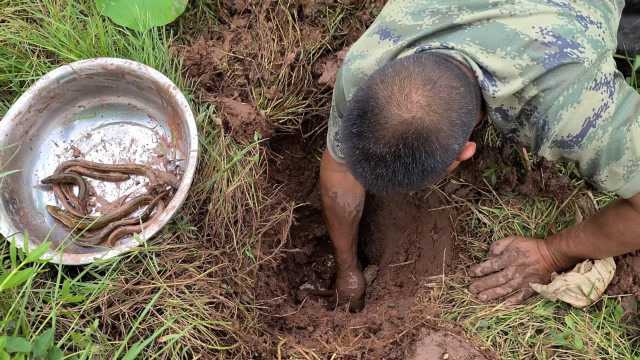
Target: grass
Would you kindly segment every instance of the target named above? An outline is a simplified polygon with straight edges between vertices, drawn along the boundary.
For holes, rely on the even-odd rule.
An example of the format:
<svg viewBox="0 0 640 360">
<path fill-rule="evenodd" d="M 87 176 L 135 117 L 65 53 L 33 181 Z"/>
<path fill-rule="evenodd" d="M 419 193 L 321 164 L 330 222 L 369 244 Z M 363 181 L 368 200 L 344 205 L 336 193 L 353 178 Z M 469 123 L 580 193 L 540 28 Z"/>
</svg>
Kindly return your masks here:
<svg viewBox="0 0 640 360">
<path fill-rule="evenodd" d="M 0 116 L 34 80 L 59 65 L 81 59 L 102 56 L 129 58 L 151 65 L 173 79 L 189 96 L 197 116 L 202 152 L 195 183 L 179 215 L 164 231 L 145 246 L 124 256 L 82 267 L 67 267 L 31 260 L 28 254 L 21 254 L 10 241 L 0 241 L 0 359 L 35 357 L 47 352 L 52 358 L 79 359 L 110 358 L 249 358 L 262 356 L 269 347 L 276 358 L 324 358 L 306 349 L 285 349 L 286 339 L 274 336 L 264 325 L 267 304 L 258 301 L 254 290 L 261 263 L 274 260 L 265 254 L 264 232 L 276 232 L 283 242 L 292 219 L 293 204 L 283 203 L 264 181 L 267 153 L 260 140 L 240 146 L 219 130 L 216 110 L 181 73 L 180 44 L 197 28 L 216 29 L 226 19 L 217 19 L 223 1 L 193 1 L 182 19 L 168 28 L 141 33 L 124 30 L 97 14 L 92 1 L 32 0 L 0 0 Z M 539 358 L 544 359 L 640 359 L 637 339 L 638 329 L 622 320 L 618 298 L 607 298 L 583 311 L 537 299 L 515 309 L 476 303 L 467 291 L 466 265 L 483 259 L 490 242 L 512 234 L 542 237 L 572 224 L 612 200 L 612 196 L 588 191 L 574 176 L 574 168 L 562 165 L 560 172 L 574 177 L 573 192 L 567 201 L 539 198 L 525 198 L 496 193 L 491 178 L 498 176 L 501 169 L 487 169 L 487 183 L 479 187 L 479 197 L 472 199 L 451 198 L 461 212 L 456 225 L 458 242 L 466 245 L 465 260 L 439 288 L 420 300 L 426 306 L 440 306 L 443 326 L 461 325 L 469 335 L 505 359 Z M 263 76 L 251 88 L 250 98 L 283 130 L 297 131 L 305 118 L 327 116 L 329 91 L 314 84 L 312 64 L 329 49 L 339 51 L 354 28 L 350 26 L 355 10 L 346 5 L 323 8 L 316 27 L 321 36 L 313 37 L 298 26 L 299 19 L 286 10 L 290 2 L 278 1 L 269 16 L 279 19 L 272 23 L 256 18 L 257 28 L 251 30 L 252 41 L 265 49 L 256 56 L 255 49 L 233 55 L 251 59 L 240 63 L 233 58 L 220 67 L 231 80 L 244 76 L 246 63 Z M 487 131 L 483 142 L 496 147 L 501 140 L 496 131 Z M 295 54 L 293 71 L 278 65 L 290 54 Z M 285 96 L 268 97 L 265 90 L 275 87 Z M 523 154 L 525 165 L 533 160 Z"/>
<path fill-rule="evenodd" d="M 198 356 L 228 358 L 254 351 L 245 339 L 256 335 L 258 310 L 253 303 L 252 286 L 256 264 L 255 257 L 251 256 L 260 232 L 282 219 L 260 211 L 269 202 L 254 179 L 264 171 L 263 151 L 255 144 L 240 147 L 223 136 L 214 123 L 215 110 L 205 105 L 194 103 L 202 146 L 201 161 L 193 188 L 177 219 L 145 247 L 121 257 L 83 267 L 65 267 L 42 263 L 25 264 L 32 272 L 25 282 L 14 288 L 0 291 L 0 335 L 11 336 L 10 342 L 0 346 L 0 359 L 5 358 L 5 351 L 17 358 L 34 355 L 32 347 L 43 334 L 50 337 L 52 328 L 55 347 L 70 359 L 117 358 L 134 358 L 144 353 L 146 358 L 193 358 Z M 152 66 L 168 76 L 189 94 L 191 87 L 180 74 L 180 61 L 170 53 L 172 37 L 169 29 L 158 29 L 143 33 L 131 32 L 115 25 L 97 13 L 92 1 L 22 0 L 0 0 L 0 115 L 37 78 L 59 65 L 86 58 L 106 56 L 132 59 Z M 16 251 L 4 240 L 0 245 L 0 260 L 4 272 L 14 268 L 8 256 Z M 203 6 L 193 11 L 205 11 L 204 2 L 198 2 Z M 283 208 L 283 217 L 291 213 Z"/>
<path fill-rule="evenodd" d="M 485 345 L 505 359 L 640 359 L 640 330 L 634 321 L 622 320 L 623 311 L 619 297 L 605 297 L 597 303 L 583 310 L 574 309 L 565 304 L 554 303 L 536 298 L 519 307 L 509 308 L 498 305 L 485 305 L 473 300 L 468 291 L 469 277 L 465 276 L 467 266 L 472 262 L 479 262 L 484 258 L 488 247 L 492 242 L 511 235 L 518 235 L 542 238 L 559 231 L 590 215 L 616 198 L 615 195 L 588 191 L 576 176 L 576 168 L 571 164 L 559 164 L 556 171 L 560 174 L 574 178 L 571 195 L 561 203 L 556 200 L 545 198 L 528 198 L 500 195 L 493 190 L 490 175 L 481 190 L 484 195 L 473 201 L 454 199 L 468 216 L 460 216 L 456 226 L 458 239 L 468 245 L 468 261 L 461 264 L 457 274 L 447 279 L 446 285 L 439 289 L 437 302 L 441 305 L 445 319 L 462 325 L 468 334 L 481 338 Z M 633 74 L 626 80 L 635 88 L 639 87 L 636 72 L 640 67 L 640 56 L 633 59 L 625 58 Z M 487 145 L 496 147 L 500 145 L 493 129 L 488 129 L 483 138 Z M 521 166 L 526 167 L 527 161 L 523 161 Z"/>
<path fill-rule="evenodd" d="M 634 359 L 639 357 L 636 341 L 628 336 L 630 329 L 621 321 L 622 311 L 616 299 L 605 298 L 597 305 L 587 311 L 572 309 L 569 306 L 538 300 L 516 308 L 509 308 L 498 306 L 487 306 L 476 304 L 466 297 L 457 300 L 456 308 L 448 310 L 445 319 L 462 323 L 467 331 L 479 337 L 505 359 Z M 450 289 L 454 295 L 462 293 L 462 289 Z"/>
</svg>

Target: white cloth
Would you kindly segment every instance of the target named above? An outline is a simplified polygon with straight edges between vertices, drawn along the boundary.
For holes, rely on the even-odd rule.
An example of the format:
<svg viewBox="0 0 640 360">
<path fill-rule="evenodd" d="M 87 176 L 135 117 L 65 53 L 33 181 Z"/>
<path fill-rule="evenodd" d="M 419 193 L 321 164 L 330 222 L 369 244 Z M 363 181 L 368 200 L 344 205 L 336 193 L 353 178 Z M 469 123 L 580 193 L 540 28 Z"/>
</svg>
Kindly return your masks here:
<svg viewBox="0 0 640 360">
<path fill-rule="evenodd" d="M 552 301 L 560 300 L 569 304 L 577 308 L 583 308 L 596 302 L 603 294 L 613 278 L 616 268 L 615 260 L 611 257 L 606 259 L 596 260 L 587 260 L 575 266 L 573 270 L 559 275 L 554 274 L 552 282 L 548 285 L 536 284 L 530 284 L 531 288 L 544 297 Z"/>
</svg>

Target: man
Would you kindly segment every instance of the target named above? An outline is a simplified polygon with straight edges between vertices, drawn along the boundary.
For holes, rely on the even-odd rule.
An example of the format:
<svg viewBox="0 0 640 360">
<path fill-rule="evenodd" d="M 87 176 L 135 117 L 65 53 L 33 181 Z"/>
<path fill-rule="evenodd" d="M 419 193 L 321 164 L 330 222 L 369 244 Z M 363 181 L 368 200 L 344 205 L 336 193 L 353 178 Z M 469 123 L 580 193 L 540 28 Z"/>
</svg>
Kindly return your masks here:
<svg viewBox="0 0 640 360">
<path fill-rule="evenodd" d="M 366 285 L 357 257 L 358 226 L 362 213 L 366 190 L 373 192 L 414 191 L 434 183 L 474 156 L 476 144 L 468 140 L 476 124 L 486 118 L 507 136 L 527 144 L 538 154 L 551 160 L 565 159 L 577 162 L 583 176 L 596 187 L 619 194 L 621 198 L 580 224 L 544 239 L 510 237 L 493 243 L 487 260 L 470 270 L 476 278 L 469 289 L 482 301 L 504 298 L 509 304 L 519 303 L 534 294 L 529 283 L 549 283 L 551 273 L 565 270 L 584 259 L 596 259 L 623 254 L 640 248 L 640 151 L 640 97 L 617 70 L 613 57 L 617 42 L 616 35 L 624 0 L 571 1 L 565 0 L 391 0 L 372 25 L 350 50 L 336 82 L 329 125 L 328 146 L 321 163 L 321 187 L 325 218 L 333 244 L 337 265 L 336 290 L 341 301 L 349 301 L 352 310 L 361 309 Z"/>
</svg>

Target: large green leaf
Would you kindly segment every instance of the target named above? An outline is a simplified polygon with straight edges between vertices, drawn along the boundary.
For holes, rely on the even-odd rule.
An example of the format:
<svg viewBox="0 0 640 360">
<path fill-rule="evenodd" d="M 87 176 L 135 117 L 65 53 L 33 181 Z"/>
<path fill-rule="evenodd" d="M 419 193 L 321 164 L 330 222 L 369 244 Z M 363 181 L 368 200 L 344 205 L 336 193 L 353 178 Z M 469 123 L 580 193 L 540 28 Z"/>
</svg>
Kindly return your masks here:
<svg viewBox="0 0 640 360">
<path fill-rule="evenodd" d="M 185 11 L 188 0 L 96 0 L 97 7 L 102 14 L 108 17 L 118 24 L 135 30 L 144 31 L 156 26 L 165 25 L 172 22 Z"/>
<path fill-rule="evenodd" d="M 49 351 L 47 355 L 47 360 L 62 360 L 64 357 L 64 353 L 57 347 L 52 347 Z"/>
<path fill-rule="evenodd" d="M 31 343 L 24 338 L 15 336 L 7 336 L 6 339 L 5 350 L 9 353 L 27 353 L 31 352 L 32 347 Z"/>
<path fill-rule="evenodd" d="M 21 270 L 17 271 L 13 271 L 2 276 L 0 276 L 0 292 L 9 289 L 19 286 L 23 284 L 29 280 L 38 270 L 34 268 L 28 268 Z"/>
</svg>

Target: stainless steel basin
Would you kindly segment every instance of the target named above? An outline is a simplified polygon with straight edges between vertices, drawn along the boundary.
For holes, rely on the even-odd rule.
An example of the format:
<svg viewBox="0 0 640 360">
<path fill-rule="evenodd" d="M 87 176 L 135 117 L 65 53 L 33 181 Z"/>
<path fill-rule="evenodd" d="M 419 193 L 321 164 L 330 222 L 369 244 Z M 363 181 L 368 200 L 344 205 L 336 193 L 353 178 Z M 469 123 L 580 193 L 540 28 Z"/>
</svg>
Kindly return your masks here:
<svg viewBox="0 0 640 360">
<path fill-rule="evenodd" d="M 100 258 L 113 257 L 135 247 L 158 232 L 173 216 L 186 198 L 195 172 L 198 153 L 198 138 L 194 117 L 187 101 L 177 86 L 161 73 L 145 65 L 133 61 L 110 58 L 98 58 L 77 62 L 57 68 L 40 79 L 19 98 L 0 122 L 0 171 L 20 170 L 0 180 L 0 232 L 5 238 L 17 240 L 16 244 L 21 247 L 27 232 L 31 248 L 45 240 L 51 241 L 50 250 L 45 256 L 54 262 L 65 264 L 85 264 Z M 144 163 L 159 169 L 176 170 L 181 178 L 179 187 L 162 213 L 138 236 L 123 239 L 113 248 L 86 248 L 75 245 L 69 241 L 69 232 L 47 214 L 45 205 L 57 203 L 52 193 L 40 185 L 40 180 L 52 173 L 60 162 L 77 156 L 102 163 Z M 112 201 L 126 193 L 139 191 L 143 180 L 135 178 L 123 183 L 91 182 L 97 193 L 107 201 Z"/>
</svg>

